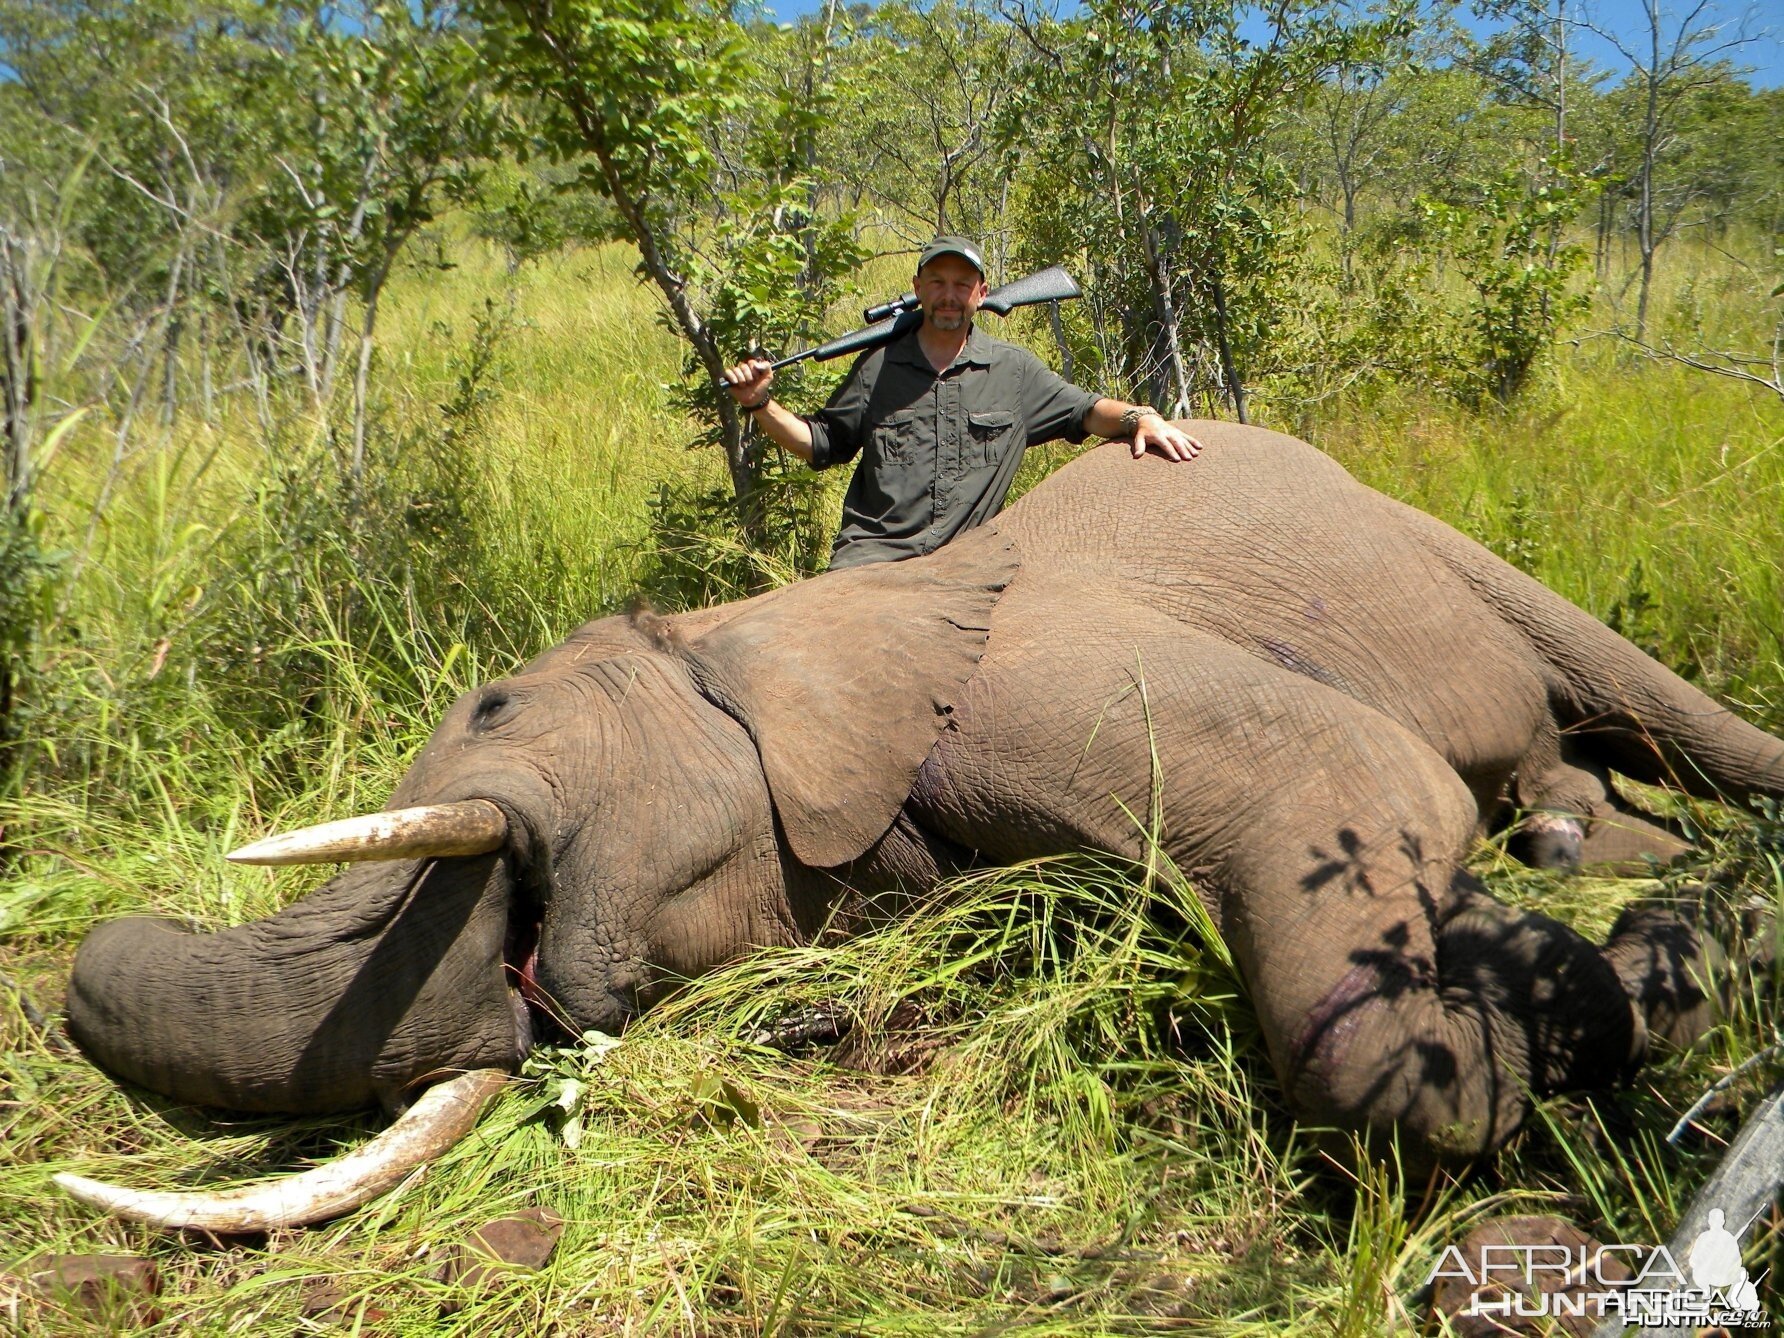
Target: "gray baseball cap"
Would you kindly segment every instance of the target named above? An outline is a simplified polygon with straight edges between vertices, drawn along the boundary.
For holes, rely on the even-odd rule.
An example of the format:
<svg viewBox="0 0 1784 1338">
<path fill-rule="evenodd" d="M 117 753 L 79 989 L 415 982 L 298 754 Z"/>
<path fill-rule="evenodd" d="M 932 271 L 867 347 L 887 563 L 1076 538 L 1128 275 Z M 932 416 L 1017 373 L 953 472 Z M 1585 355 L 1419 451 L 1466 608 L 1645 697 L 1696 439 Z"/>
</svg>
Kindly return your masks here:
<svg viewBox="0 0 1784 1338">
<path fill-rule="evenodd" d="M 955 235 L 939 235 L 924 247 L 920 254 L 917 267 L 918 271 L 933 260 L 949 255 L 959 256 L 978 269 L 983 278 L 986 272 L 984 262 L 977 246 L 966 238 Z"/>
</svg>

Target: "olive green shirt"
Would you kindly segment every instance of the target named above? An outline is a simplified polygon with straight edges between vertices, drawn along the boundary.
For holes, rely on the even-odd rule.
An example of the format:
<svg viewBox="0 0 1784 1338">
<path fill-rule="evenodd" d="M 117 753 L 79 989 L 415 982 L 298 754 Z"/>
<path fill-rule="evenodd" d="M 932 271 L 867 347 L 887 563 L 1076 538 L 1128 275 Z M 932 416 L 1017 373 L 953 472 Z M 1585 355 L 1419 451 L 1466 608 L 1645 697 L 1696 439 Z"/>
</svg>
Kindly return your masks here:
<svg viewBox="0 0 1784 1338">
<path fill-rule="evenodd" d="M 922 351 L 915 331 L 860 357 L 825 409 L 808 419 L 812 434 L 811 466 L 820 469 L 863 455 L 845 496 L 842 524 L 833 547 L 831 569 L 927 554 L 999 512 L 1027 446 L 1062 438 L 1077 442 L 1085 437 L 1084 417 L 1100 397 L 1067 383 L 1027 350 L 991 337 L 974 327 L 956 360 L 938 374 Z"/>
</svg>

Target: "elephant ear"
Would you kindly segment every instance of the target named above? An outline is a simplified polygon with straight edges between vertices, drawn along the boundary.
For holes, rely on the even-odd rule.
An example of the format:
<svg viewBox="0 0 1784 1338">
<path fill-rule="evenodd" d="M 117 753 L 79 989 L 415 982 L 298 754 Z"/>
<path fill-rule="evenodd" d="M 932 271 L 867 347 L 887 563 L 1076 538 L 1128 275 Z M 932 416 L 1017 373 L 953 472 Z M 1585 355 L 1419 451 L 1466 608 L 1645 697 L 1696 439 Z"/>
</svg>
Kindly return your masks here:
<svg viewBox="0 0 1784 1338">
<path fill-rule="evenodd" d="M 984 651 L 994 607 L 1019 566 L 1014 543 L 986 525 L 927 557 L 835 571 L 749 602 L 735 617 L 692 633 L 679 649 L 703 694 L 743 723 L 755 741 L 783 830 L 796 857 L 809 867 L 834 867 L 858 857 L 889 829 Z"/>
</svg>

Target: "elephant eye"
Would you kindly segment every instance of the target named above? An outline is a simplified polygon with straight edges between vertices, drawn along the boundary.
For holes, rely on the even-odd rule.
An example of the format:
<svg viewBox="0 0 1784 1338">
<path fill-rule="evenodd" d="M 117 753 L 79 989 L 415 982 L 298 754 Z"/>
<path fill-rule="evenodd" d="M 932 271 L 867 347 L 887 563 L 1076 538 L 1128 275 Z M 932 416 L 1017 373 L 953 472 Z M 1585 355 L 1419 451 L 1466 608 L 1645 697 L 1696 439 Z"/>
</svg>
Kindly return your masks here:
<svg viewBox="0 0 1784 1338">
<path fill-rule="evenodd" d="M 480 733 L 493 728 L 511 716 L 519 704 L 508 691 L 498 688 L 484 690 L 475 705 L 470 722 L 470 730 Z"/>
</svg>

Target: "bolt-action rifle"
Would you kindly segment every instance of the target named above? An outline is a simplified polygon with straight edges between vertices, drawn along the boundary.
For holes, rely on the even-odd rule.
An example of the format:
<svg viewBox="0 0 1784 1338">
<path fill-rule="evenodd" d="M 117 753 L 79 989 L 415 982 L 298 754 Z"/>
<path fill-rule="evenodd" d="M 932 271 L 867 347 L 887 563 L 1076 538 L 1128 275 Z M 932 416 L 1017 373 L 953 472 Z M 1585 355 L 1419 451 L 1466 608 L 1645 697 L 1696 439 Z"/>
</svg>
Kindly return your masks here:
<svg viewBox="0 0 1784 1338">
<path fill-rule="evenodd" d="M 869 322 L 865 328 L 773 362 L 775 370 L 809 359 L 826 361 L 881 346 L 918 327 L 923 319 L 916 294 L 907 294 L 897 300 L 864 309 L 863 319 Z M 1079 298 L 1083 290 L 1063 268 L 1055 266 L 991 290 L 979 309 L 1005 315 L 1019 307 Z"/>
</svg>

